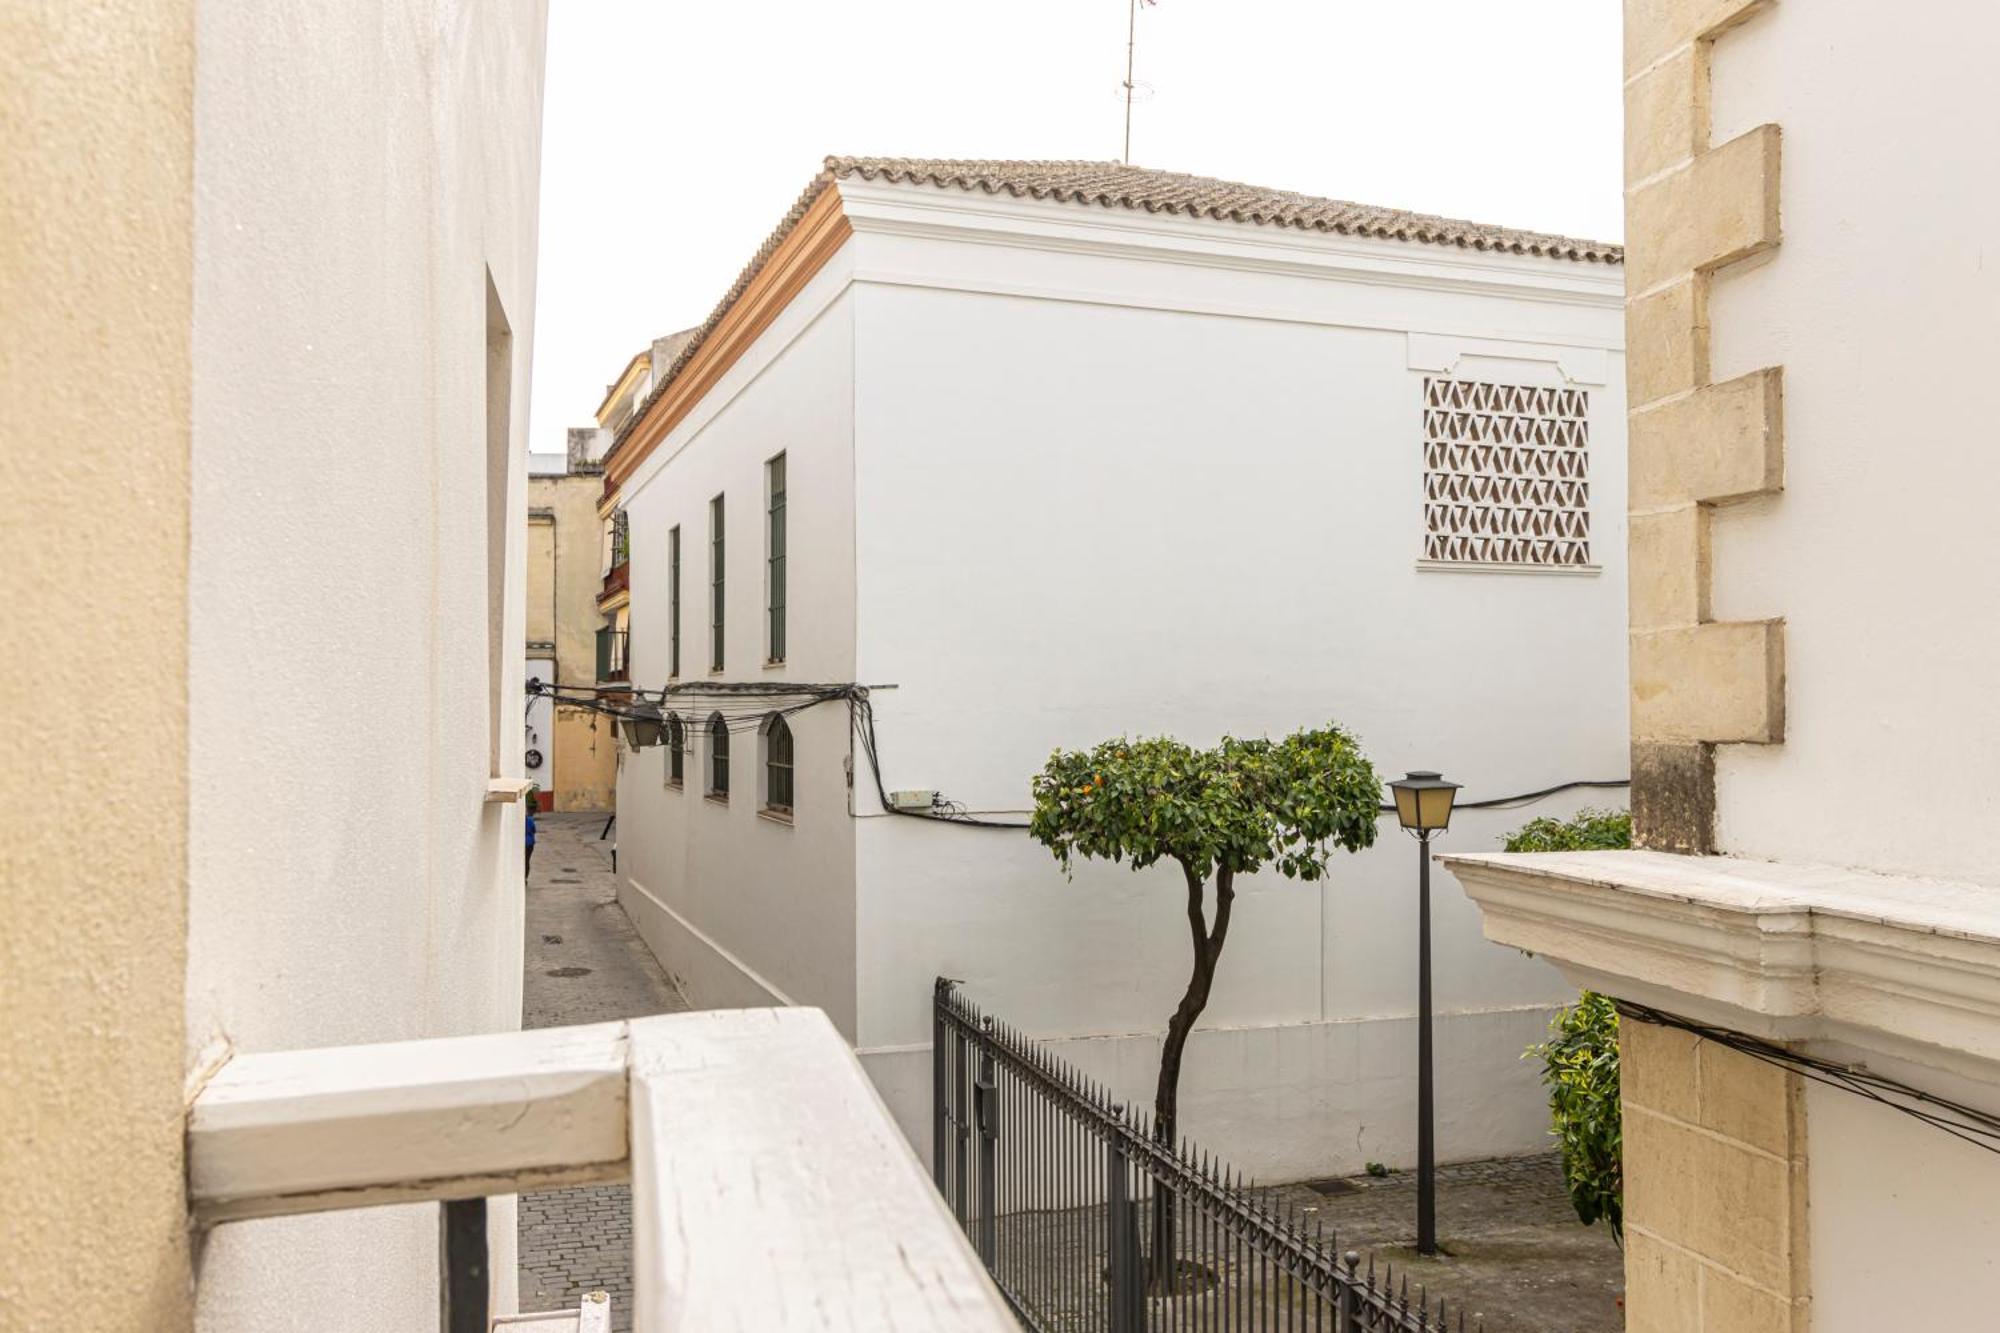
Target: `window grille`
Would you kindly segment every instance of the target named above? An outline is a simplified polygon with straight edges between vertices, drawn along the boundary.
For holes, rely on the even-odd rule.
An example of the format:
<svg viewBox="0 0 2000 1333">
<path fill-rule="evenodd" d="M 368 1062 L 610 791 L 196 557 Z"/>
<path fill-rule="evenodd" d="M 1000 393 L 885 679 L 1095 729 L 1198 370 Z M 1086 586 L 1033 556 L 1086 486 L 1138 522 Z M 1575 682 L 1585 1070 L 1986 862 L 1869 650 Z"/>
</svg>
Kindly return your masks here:
<svg viewBox="0 0 2000 1333">
<path fill-rule="evenodd" d="M 786 656 L 786 456 L 781 453 L 767 463 L 768 660 L 774 663 L 783 662 Z"/>
<path fill-rule="evenodd" d="M 684 723 L 677 713 L 669 713 L 666 722 L 667 780 L 670 785 L 680 786 L 684 784 L 686 749 L 686 735 Z"/>
<path fill-rule="evenodd" d="M 718 672 L 724 670 L 725 644 L 725 520 L 724 497 L 719 494 L 710 500 L 711 554 L 711 647 L 710 670 Z"/>
<path fill-rule="evenodd" d="M 670 641 L 670 676 L 679 677 L 681 670 L 681 528 L 677 525 L 669 530 L 669 619 Z"/>
<path fill-rule="evenodd" d="M 1428 560 L 1472 564 L 1508 564 L 1539 567 L 1587 567 L 1590 562 L 1587 391 L 1426 377 L 1424 417 L 1424 556 Z"/>
<path fill-rule="evenodd" d="M 766 809 L 789 815 L 793 806 L 793 743 L 792 734 L 784 717 L 773 714 L 764 726 Z"/>
<path fill-rule="evenodd" d="M 708 794 L 726 800 L 729 793 L 729 748 L 730 740 L 728 724 L 721 713 L 711 715 L 708 725 L 709 749 L 709 771 Z"/>
</svg>

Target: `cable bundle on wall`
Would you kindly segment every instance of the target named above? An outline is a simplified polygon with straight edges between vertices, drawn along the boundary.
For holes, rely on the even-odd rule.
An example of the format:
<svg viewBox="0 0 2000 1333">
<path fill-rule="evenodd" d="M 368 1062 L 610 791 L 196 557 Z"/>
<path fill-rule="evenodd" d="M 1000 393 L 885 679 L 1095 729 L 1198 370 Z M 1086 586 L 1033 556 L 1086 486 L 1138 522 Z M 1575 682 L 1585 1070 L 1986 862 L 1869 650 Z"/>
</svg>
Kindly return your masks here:
<svg viewBox="0 0 2000 1333">
<path fill-rule="evenodd" d="M 980 829 L 1024 831 L 1031 826 L 1025 821 L 992 820 L 966 813 L 962 805 L 941 797 L 930 811 L 898 807 L 891 801 L 883 776 L 870 689 L 895 688 L 854 683 L 803 683 L 703 681 L 668 685 L 655 691 L 625 686 L 566 686 L 530 679 L 527 692 L 620 718 L 657 720 L 649 708 L 681 715 L 684 721 L 706 725 L 719 713 L 730 732 L 755 731 L 774 715 L 787 717 L 827 703 L 845 700 L 850 710 L 850 725 L 868 762 L 883 811 L 899 816 Z M 1511 809 L 1571 790 L 1626 788 L 1630 779 L 1575 780 L 1524 793 L 1457 803 L 1458 809 Z M 649 705 L 644 711 L 604 696 L 615 696 Z M 1384 804 L 1383 813 L 1394 813 L 1394 806 Z"/>
</svg>

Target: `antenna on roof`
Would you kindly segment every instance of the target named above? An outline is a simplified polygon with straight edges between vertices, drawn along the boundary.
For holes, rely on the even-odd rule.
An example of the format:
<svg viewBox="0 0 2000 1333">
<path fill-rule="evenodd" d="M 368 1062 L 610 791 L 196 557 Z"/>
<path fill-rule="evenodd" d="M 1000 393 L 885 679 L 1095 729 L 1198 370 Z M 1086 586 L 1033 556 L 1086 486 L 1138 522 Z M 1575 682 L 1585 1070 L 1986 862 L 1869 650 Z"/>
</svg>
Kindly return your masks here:
<svg viewBox="0 0 2000 1333">
<path fill-rule="evenodd" d="M 1135 48 L 1136 44 L 1136 15 L 1140 4 L 1155 5 L 1158 0 L 1128 0 L 1128 58 L 1126 76 L 1122 86 L 1125 106 L 1123 161 L 1128 166 L 1131 161 L 1131 137 L 1132 109 L 1136 85 L 1134 81 Z"/>
</svg>

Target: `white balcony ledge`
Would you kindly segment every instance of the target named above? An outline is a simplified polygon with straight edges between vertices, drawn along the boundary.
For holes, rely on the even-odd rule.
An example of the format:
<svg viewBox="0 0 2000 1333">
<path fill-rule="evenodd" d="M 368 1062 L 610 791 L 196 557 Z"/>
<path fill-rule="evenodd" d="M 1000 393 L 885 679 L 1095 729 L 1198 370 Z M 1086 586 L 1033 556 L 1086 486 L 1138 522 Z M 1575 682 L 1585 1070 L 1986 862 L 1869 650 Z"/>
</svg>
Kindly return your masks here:
<svg viewBox="0 0 2000 1333">
<path fill-rule="evenodd" d="M 1015 1333 L 1012 1316 L 842 1037 L 817 1009 L 765 1009 L 685 1014 L 574 1028 L 234 1057 L 200 1092 L 188 1117 L 190 1207 L 201 1224 L 401 1201 L 463 1198 L 630 1177 L 634 1194 L 635 1328 L 641 1333 L 669 1330 L 966 1330 L 970 1333 Z"/>
<path fill-rule="evenodd" d="M 1552 961 L 1576 984 L 1693 1018 L 1780 1040 L 1824 1040 L 1990 1081 L 2000 1078 L 2000 890 L 1975 884 L 1874 874 L 1847 868 L 1636 851 L 1453 855 L 1440 857 L 1481 910 L 1486 937 Z"/>
</svg>

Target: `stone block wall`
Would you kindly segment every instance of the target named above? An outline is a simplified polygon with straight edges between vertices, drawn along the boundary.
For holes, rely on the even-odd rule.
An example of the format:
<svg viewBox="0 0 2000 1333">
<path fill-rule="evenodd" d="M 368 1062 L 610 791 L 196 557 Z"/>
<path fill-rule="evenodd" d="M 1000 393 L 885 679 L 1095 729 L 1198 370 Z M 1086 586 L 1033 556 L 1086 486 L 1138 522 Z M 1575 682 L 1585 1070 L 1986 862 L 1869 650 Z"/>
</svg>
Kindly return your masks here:
<svg viewBox="0 0 2000 1333">
<path fill-rule="evenodd" d="M 1804 1333 L 1809 1326 L 1804 1085 L 1799 1074 L 1678 1029 L 1626 1017 L 1621 1024 L 1621 1067 L 1626 1166 L 1627 1333 Z"/>
<path fill-rule="evenodd" d="M 1626 11 L 1627 326 L 1630 409 L 1631 677 L 1635 837 L 1640 846 L 1696 854 L 1715 850 L 1714 744 L 1781 742 L 1784 725 L 1783 621 L 1717 622 L 1710 617 L 1713 508 L 1779 490 L 1783 478 L 1782 374 L 1772 367 L 1716 385 L 1710 375 L 1708 305 L 1710 286 L 1721 269 L 1779 244 L 1780 130 L 1767 124 L 1720 145 L 1710 144 L 1709 65 L 1715 38 L 1767 7 L 1771 0 L 1628 0 Z"/>
</svg>

